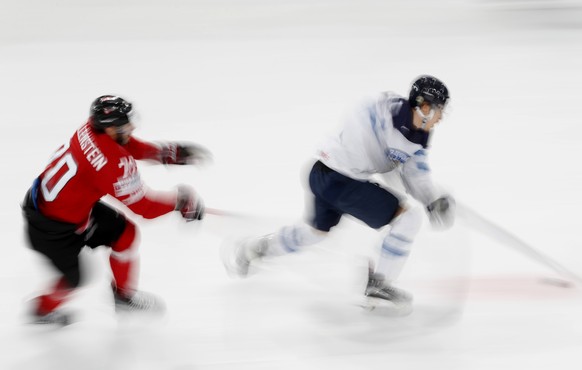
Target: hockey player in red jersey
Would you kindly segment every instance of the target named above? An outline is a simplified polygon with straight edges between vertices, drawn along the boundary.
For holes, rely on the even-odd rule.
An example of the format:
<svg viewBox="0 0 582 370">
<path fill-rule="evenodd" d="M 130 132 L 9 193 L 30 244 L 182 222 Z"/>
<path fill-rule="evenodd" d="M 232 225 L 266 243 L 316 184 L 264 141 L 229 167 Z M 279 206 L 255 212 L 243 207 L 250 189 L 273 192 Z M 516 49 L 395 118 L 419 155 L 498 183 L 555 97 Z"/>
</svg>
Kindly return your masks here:
<svg viewBox="0 0 582 370">
<path fill-rule="evenodd" d="M 172 142 L 161 144 L 148 143 L 133 137 L 132 104 L 117 96 L 107 95 L 98 98 L 91 104 L 89 120 L 75 132 L 71 139 L 55 152 L 46 168 L 35 181 L 27 193 L 22 206 L 28 239 L 32 248 L 45 256 L 62 275 L 47 292 L 34 300 L 33 315 L 36 323 L 67 323 L 69 319 L 59 308 L 73 290 L 80 285 L 81 275 L 78 256 L 82 248 L 105 246 L 112 250 L 109 258 L 113 279 L 112 286 L 116 308 L 136 310 L 158 310 L 162 308 L 161 302 L 153 295 L 138 291 L 135 270 L 137 262 L 137 226 L 120 212 L 112 208 L 100 199 L 107 194 L 120 201 L 133 212 L 149 220 L 177 210 L 186 221 L 202 220 L 204 213 L 203 201 L 190 186 L 179 185 L 176 191 L 161 192 L 148 189 L 140 178 L 135 160 L 148 160 L 166 164 L 194 164 L 209 157 L 209 152 L 201 146 Z"/>
</svg>

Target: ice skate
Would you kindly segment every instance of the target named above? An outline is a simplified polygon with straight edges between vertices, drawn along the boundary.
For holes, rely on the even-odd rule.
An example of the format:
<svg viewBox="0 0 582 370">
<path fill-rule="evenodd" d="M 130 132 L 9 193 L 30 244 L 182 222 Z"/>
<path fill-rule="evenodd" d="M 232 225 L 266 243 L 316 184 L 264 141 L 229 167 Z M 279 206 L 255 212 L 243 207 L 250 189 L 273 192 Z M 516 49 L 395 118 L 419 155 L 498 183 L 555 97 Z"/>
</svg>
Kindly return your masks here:
<svg viewBox="0 0 582 370">
<path fill-rule="evenodd" d="M 39 325 L 64 326 L 69 325 L 72 321 L 70 315 L 59 310 L 56 310 L 45 314 L 41 314 L 35 311 L 31 316 L 32 316 L 31 320 L 31 324 Z"/>
<path fill-rule="evenodd" d="M 229 275 L 243 278 L 248 276 L 252 262 L 259 260 L 263 257 L 268 245 L 269 235 L 257 238 L 249 238 L 232 241 L 226 241 L 221 248 L 221 257 L 226 270 Z"/>
<path fill-rule="evenodd" d="M 69 325 L 72 321 L 71 316 L 67 313 L 60 310 L 56 310 L 46 313 L 41 313 L 35 309 L 31 312 L 29 312 L 29 323 L 36 325 L 61 326 L 65 326 Z"/>
<path fill-rule="evenodd" d="M 162 300 L 154 295 L 146 292 L 136 291 L 129 294 L 124 294 L 114 291 L 114 299 L 116 312 L 130 312 L 159 313 L 163 313 L 165 310 L 165 306 Z"/>
<path fill-rule="evenodd" d="M 70 314 L 65 310 L 58 308 L 48 312 L 46 312 L 40 309 L 40 302 L 39 304 L 40 297 L 38 297 L 33 299 L 28 302 L 28 307 L 26 311 L 27 319 L 26 317 L 26 322 L 35 325 L 44 326 L 42 325 L 60 327 L 68 325 L 72 323 L 72 318 Z"/>
<path fill-rule="evenodd" d="M 370 273 L 364 295 L 365 297 L 362 307 L 368 310 L 383 309 L 393 311 L 394 313 L 407 314 L 411 312 L 413 296 L 401 289 L 397 288 L 385 281 L 382 275 Z"/>
</svg>

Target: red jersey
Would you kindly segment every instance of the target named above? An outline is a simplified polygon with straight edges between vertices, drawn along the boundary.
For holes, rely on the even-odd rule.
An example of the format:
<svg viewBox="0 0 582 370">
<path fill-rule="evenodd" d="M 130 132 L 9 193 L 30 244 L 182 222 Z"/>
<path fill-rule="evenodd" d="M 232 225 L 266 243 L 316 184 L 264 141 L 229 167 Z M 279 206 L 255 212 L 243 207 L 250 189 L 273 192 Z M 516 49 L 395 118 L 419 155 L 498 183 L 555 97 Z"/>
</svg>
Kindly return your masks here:
<svg viewBox="0 0 582 370">
<path fill-rule="evenodd" d="M 88 222 L 92 208 L 106 193 L 119 200 L 135 213 L 147 218 L 155 218 L 174 210 L 176 197 L 173 192 L 155 193 L 147 188 L 141 180 L 135 160 L 144 159 L 159 160 L 160 148 L 132 137 L 127 144 L 121 145 L 104 133 L 95 131 L 88 122 L 77 130 L 68 143 L 59 148 L 39 178 L 40 182 L 37 203 L 39 211 L 44 215 L 52 219 L 82 226 Z"/>
</svg>

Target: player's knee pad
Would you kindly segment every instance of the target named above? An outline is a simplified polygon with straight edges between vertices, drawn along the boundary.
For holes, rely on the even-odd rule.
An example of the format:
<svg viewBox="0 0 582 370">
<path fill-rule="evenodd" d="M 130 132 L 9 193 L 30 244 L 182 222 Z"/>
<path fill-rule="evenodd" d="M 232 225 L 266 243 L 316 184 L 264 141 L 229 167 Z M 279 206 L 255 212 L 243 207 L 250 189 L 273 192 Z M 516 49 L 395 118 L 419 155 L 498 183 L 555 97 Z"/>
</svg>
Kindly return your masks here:
<svg viewBox="0 0 582 370">
<path fill-rule="evenodd" d="M 398 257 L 406 257 L 409 253 L 414 240 L 421 227 L 423 214 L 419 208 L 410 208 L 403 211 L 391 224 L 391 228 L 389 232 L 385 237 L 382 243 L 382 252 L 395 258 Z"/>
<path fill-rule="evenodd" d="M 395 218 L 391 224 L 391 229 L 390 233 L 393 234 L 399 235 L 408 240 L 412 241 L 418 233 L 422 225 L 424 214 L 421 208 L 417 207 L 410 207 L 412 208 L 407 208 L 396 218 Z"/>
<path fill-rule="evenodd" d="M 112 243 L 111 248 L 112 249 L 111 256 L 117 259 L 122 260 L 127 260 L 132 259 L 137 252 L 137 247 L 139 236 L 138 230 L 136 226 L 132 221 L 126 220 L 125 228 L 123 232 L 117 240 Z"/>
</svg>

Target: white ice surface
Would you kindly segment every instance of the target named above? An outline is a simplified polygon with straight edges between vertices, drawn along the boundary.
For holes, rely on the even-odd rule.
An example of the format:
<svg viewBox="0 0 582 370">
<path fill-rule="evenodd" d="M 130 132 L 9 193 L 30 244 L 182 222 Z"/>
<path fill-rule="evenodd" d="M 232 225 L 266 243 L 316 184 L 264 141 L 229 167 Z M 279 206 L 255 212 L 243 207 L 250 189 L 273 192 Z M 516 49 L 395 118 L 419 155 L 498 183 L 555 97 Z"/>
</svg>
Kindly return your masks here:
<svg viewBox="0 0 582 370">
<path fill-rule="evenodd" d="M 380 235 L 347 218 L 326 243 L 299 254 L 266 263 L 256 276 L 243 281 L 231 280 L 223 270 L 217 250 L 225 237 L 266 233 L 302 218 L 304 197 L 301 175 L 317 141 L 336 125 L 337 119 L 360 95 L 390 89 L 404 94 L 415 75 L 430 72 L 448 83 L 453 97 L 450 112 L 433 137 L 432 166 L 436 178 L 464 203 L 576 273 L 582 275 L 580 135 L 582 131 L 579 115 L 582 55 L 582 9 L 579 1 L 327 1 L 323 0 L 117 1 L 25 1 L 0 3 L 0 158 L 3 174 L 0 216 L 4 252 L 0 261 L 0 369 L 19 370 L 67 369 L 172 370 L 213 369 L 578 369 L 582 368 L 582 294 L 579 288 L 566 289 L 539 282 L 558 275 L 508 246 L 474 231 L 461 222 L 450 232 L 437 234 L 424 227 L 400 283 L 415 294 L 415 311 L 408 317 L 388 317 L 362 312 L 356 305 L 368 256 L 373 256 Z M 88 271 L 87 284 L 67 306 L 77 314 L 78 322 L 57 332 L 25 326 L 25 302 L 41 289 L 52 271 L 24 245 L 19 201 L 52 152 L 86 119 L 89 104 L 97 95 L 118 93 L 133 101 L 140 115 L 138 136 L 149 140 L 176 139 L 200 142 L 214 151 L 215 163 L 203 168 L 170 168 L 142 165 L 141 174 L 152 188 L 167 189 L 181 182 L 195 186 L 211 207 L 246 213 L 248 218 L 208 216 L 202 224 L 185 224 L 174 214 L 151 222 L 135 218 L 141 229 L 141 287 L 165 298 L 169 312 L 161 320 L 115 317 L 107 289 L 108 276 L 105 249 L 81 254 Z"/>
</svg>

